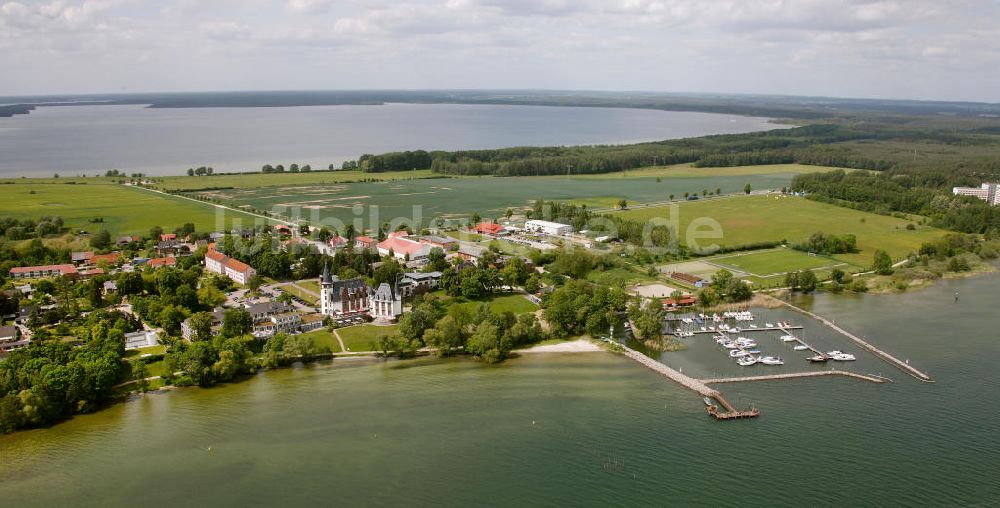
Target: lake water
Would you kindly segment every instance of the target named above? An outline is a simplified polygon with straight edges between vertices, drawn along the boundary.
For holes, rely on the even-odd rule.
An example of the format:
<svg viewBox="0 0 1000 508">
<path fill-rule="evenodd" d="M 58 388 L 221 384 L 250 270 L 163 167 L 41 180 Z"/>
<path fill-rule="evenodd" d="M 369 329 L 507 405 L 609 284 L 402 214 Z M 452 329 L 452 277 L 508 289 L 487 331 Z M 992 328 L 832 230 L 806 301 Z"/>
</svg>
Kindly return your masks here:
<svg viewBox="0 0 1000 508">
<path fill-rule="evenodd" d="M 369 153 L 411 149 L 439 149 L 446 150 L 524 146 L 611 144 L 765 130 L 781 127 L 762 118 L 729 115 L 616 108 L 602 108 L 432 104 L 390 104 L 378 106 L 314 106 L 283 108 L 214 108 L 160 109 L 134 105 L 41 107 L 27 115 L 0 119 L 0 176 L 49 176 L 56 172 L 71 175 L 116 169 L 153 174 L 183 174 L 188 167 L 211 166 L 217 171 L 256 171 L 264 164 L 307 163 L 318 169 Z"/>
<path fill-rule="evenodd" d="M 527 355 L 494 368 L 463 359 L 377 363 L 346 361 L 263 373 L 246 382 L 212 389 L 188 389 L 149 395 L 49 428 L 0 437 L 0 498 L 18 506 L 294 506 L 298 505 L 463 506 L 995 506 L 1000 498 L 1000 442 L 996 438 L 1000 405 L 995 361 L 1000 355 L 996 332 L 998 275 L 944 282 L 930 289 L 898 296 L 815 296 L 798 301 L 929 372 L 937 382 L 921 383 L 798 315 L 771 310 L 769 316 L 806 324 L 805 337 L 814 345 L 853 351 L 860 357 L 850 370 L 884 374 L 896 382 L 882 386 L 838 377 L 719 386 L 734 403 L 761 407 L 761 418 L 717 423 L 705 415 L 700 397 L 620 356 L 606 353 Z M 731 372 L 732 364 L 705 336 L 686 351 L 668 354 L 665 361 L 697 376 Z M 761 340 L 762 347 L 787 358 L 784 371 L 802 370 L 805 361 L 778 341 Z"/>
</svg>

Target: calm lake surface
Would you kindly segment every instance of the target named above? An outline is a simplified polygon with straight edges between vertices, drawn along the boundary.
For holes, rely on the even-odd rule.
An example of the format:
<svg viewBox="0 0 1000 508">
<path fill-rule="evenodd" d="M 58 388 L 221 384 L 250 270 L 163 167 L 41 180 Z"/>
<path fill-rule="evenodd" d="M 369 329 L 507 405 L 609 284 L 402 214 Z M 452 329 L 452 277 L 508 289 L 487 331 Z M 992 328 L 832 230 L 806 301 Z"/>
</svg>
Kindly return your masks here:
<svg viewBox="0 0 1000 508">
<path fill-rule="evenodd" d="M 996 438 L 1000 402 L 996 360 L 1000 357 L 996 313 L 999 276 L 990 275 L 967 280 L 945 281 L 928 290 L 893 296 L 818 296 L 798 301 L 929 372 L 938 382 L 925 384 L 859 351 L 857 347 L 792 313 L 770 310 L 768 316 L 804 324 L 806 340 L 816 346 L 855 352 L 859 358 L 849 369 L 889 376 L 896 382 L 881 386 L 838 377 L 719 386 L 734 403 L 762 407 L 762 417 L 752 420 L 718 423 L 705 416 L 700 397 L 620 356 L 607 353 L 527 355 L 492 369 L 464 359 L 377 363 L 349 361 L 262 373 L 245 382 L 213 389 L 186 389 L 147 396 L 49 428 L 0 437 L 0 499 L 15 506 L 291 506 L 303 505 L 454 506 L 915 506 L 996 505 L 1000 495 L 1000 442 Z M 691 349 L 663 357 L 694 375 L 739 372 L 708 337 L 690 340 Z M 772 337 L 760 338 L 761 348 L 786 358 L 785 373 L 808 368 L 801 355 Z"/>
<path fill-rule="evenodd" d="M 217 171 L 256 171 L 264 164 L 309 164 L 318 169 L 369 153 L 411 149 L 440 149 L 445 150 L 523 146 L 611 144 L 766 130 L 781 127 L 765 119 L 730 115 L 613 108 L 430 104 L 389 104 L 378 106 L 315 106 L 280 108 L 212 108 L 160 109 L 131 105 L 40 107 L 27 115 L 0 119 L 0 176 L 50 176 L 55 172 L 71 175 L 116 169 L 153 174 L 183 174 L 188 167 L 211 166 Z"/>
</svg>

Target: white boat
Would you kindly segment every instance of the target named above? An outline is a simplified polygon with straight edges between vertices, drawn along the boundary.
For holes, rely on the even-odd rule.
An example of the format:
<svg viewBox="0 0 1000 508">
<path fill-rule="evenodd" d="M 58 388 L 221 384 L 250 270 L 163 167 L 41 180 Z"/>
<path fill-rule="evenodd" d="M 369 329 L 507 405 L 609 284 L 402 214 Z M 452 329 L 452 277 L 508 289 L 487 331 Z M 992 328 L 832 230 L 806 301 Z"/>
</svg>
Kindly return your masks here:
<svg viewBox="0 0 1000 508">
<path fill-rule="evenodd" d="M 707 329 L 705 326 L 701 326 L 703 327 L 700 327 L 700 330 L 704 332 L 708 330 Z"/>
<path fill-rule="evenodd" d="M 729 341 L 725 342 L 724 341 L 721 345 L 725 348 L 730 349 L 736 349 L 739 347 L 736 343 Z"/>
<path fill-rule="evenodd" d="M 737 360 L 738 365 L 743 366 L 751 366 L 758 363 L 758 359 L 752 356 L 745 356 Z"/>
<path fill-rule="evenodd" d="M 746 352 L 738 349 L 734 349 L 729 351 L 729 356 L 732 358 L 737 358 L 746 356 L 749 354 Z"/>
<path fill-rule="evenodd" d="M 788 335 L 784 335 L 780 337 L 780 340 L 784 342 L 793 342 L 799 340 L 794 336 Z"/>
<path fill-rule="evenodd" d="M 760 358 L 760 362 L 766 365 L 783 365 L 783 362 L 780 358 L 768 356 Z"/>
<path fill-rule="evenodd" d="M 831 355 L 831 358 L 836 361 L 852 361 L 856 360 L 855 356 L 851 354 L 845 353 L 839 353 L 841 354 Z"/>
<path fill-rule="evenodd" d="M 810 348 L 808 346 L 804 345 L 795 345 L 793 349 L 797 351 L 802 351 L 807 350 Z"/>
<path fill-rule="evenodd" d="M 760 354 L 761 352 L 760 350 L 756 349 L 745 349 L 746 353 L 753 355 L 754 354 Z"/>
<path fill-rule="evenodd" d="M 766 327 L 769 328 L 774 328 L 774 325 L 771 323 L 765 323 Z"/>
</svg>

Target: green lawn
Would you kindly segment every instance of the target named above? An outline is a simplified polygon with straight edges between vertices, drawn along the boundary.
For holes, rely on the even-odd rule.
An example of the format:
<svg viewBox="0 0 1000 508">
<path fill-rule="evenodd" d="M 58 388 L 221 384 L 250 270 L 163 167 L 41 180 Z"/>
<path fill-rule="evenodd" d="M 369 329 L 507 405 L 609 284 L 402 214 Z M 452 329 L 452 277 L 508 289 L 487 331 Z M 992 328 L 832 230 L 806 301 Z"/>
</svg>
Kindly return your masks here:
<svg viewBox="0 0 1000 508">
<path fill-rule="evenodd" d="M 465 241 L 475 242 L 479 242 L 485 239 L 485 237 L 477 233 L 472 232 L 465 230 L 459 230 L 457 231 L 449 231 L 445 232 L 445 235 L 452 238 Z"/>
<path fill-rule="evenodd" d="M 314 306 L 316 305 L 318 301 L 317 297 L 304 291 L 293 284 L 287 284 L 279 287 L 281 290 L 302 299 L 308 303 Z"/>
<path fill-rule="evenodd" d="M 296 284 L 301 287 L 313 292 L 319 294 L 320 290 L 320 285 L 316 280 L 310 279 L 304 280 L 296 281 Z"/>
<path fill-rule="evenodd" d="M 859 211 L 796 197 L 761 196 L 739 197 L 682 203 L 677 205 L 679 230 L 683 241 L 694 219 L 718 221 L 722 228 L 723 238 L 700 240 L 701 245 L 719 244 L 725 246 L 733 246 L 765 241 L 786 240 L 792 243 L 804 241 L 813 233 L 820 231 L 830 234 L 856 234 L 860 253 L 833 256 L 837 259 L 860 266 L 870 265 L 875 249 L 884 249 L 895 259 L 900 259 L 917 250 L 921 244 L 943 235 L 945 231 L 920 225 L 912 232 L 904 228 L 913 221 Z M 611 213 L 633 220 L 670 219 L 670 206 L 659 206 Z"/>
<path fill-rule="evenodd" d="M 535 312 L 539 307 L 527 299 L 523 295 L 517 294 L 505 294 L 503 295 L 493 295 L 481 300 L 469 300 L 463 297 L 450 298 L 447 302 L 448 305 L 456 305 L 467 307 L 470 311 L 476 309 L 479 305 L 484 303 L 489 304 L 492 311 L 497 312 L 511 312 L 517 314 Z"/>
<path fill-rule="evenodd" d="M 361 351 L 373 351 L 373 345 L 379 337 L 395 334 L 397 329 L 397 325 L 385 326 L 377 326 L 369 324 L 360 325 L 337 329 L 337 331 L 347 348 L 352 352 Z"/>
<path fill-rule="evenodd" d="M 0 186 L 0 216 L 10 216 L 36 219 L 45 215 L 56 215 L 63 218 L 67 227 L 74 231 L 85 230 L 92 232 L 107 228 L 113 236 L 128 234 L 148 234 L 151 227 L 158 225 L 167 230 L 172 230 L 188 222 L 194 223 L 197 231 L 220 231 L 238 218 L 245 225 L 252 225 L 257 218 L 248 215 L 227 210 L 224 214 L 214 206 L 115 184 L 101 183 L 95 178 L 93 183 L 84 183 L 72 185 L 61 183 L 14 183 Z M 93 223 L 89 221 L 102 218 L 104 223 Z M 25 182 L 34 182 L 26 178 Z"/>
<path fill-rule="evenodd" d="M 158 345 L 140 348 L 138 349 L 126 351 L 125 358 L 137 358 L 144 354 L 148 354 L 157 355 L 166 353 L 166 346 L 159 344 Z"/>
<path fill-rule="evenodd" d="M 837 260 L 822 256 L 812 256 L 803 252 L 788 248 L 783 248 L 770 251 L 731 255 L 705 260 L 732 270 L 745 272 L 760 277 L 765 277 L 783 274 L 790 271 L 809 270 L 832 267 L 843 263 Z"/>
<path fill-rule="evenodd" d="M 311 338 L 317 348 L 326 347 L 332 352 L 341 352 L 341 348 L 339 343 L 332 333 L 325 328 L 301 334 L 304 337 Z"/>
</svg>

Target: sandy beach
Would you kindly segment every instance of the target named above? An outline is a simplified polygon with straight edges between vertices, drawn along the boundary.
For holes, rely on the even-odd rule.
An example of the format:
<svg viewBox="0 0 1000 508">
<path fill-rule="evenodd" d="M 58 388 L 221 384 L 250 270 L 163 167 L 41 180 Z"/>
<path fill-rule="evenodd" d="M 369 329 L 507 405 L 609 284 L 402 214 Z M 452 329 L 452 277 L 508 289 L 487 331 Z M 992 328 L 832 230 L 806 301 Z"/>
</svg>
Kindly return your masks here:
<svg viewBox="0 0 1000 508">
<path fill-rule="evenodd" d="M 539 353 L 562 352 L 597 352 L 603 350 L 595 344 L 585 339 L 579 339 L 577 340 L 564 342 L 562 343 L 536 346 L 531 348 L 518 350 L 515 352 L 522 353 Z"/>
</svg>

